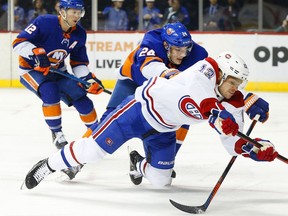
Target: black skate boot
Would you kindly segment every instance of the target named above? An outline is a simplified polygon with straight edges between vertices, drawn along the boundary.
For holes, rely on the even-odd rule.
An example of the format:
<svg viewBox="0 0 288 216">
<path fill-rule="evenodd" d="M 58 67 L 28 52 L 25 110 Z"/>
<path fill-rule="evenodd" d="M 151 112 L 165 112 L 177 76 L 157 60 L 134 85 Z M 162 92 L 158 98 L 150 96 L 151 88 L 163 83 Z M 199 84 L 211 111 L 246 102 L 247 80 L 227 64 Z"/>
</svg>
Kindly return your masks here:
<svg viewBox="0 0 288 216">
<path fill-rule="evenodd" d="M 52 137 L 53 143 L 56 147 L 58 149 L 62 149 L 65 145 L 69 144 L 68 143 L 62 131 L 57 132 L 53 132 L 52 130 Z"/>
<path fill-rule="evenodd" d="M 26 176 L 25 180 L 25 184 L 28 189 L 31 189 L 37 186 L 45 177 L 54 172 L 56 171 L 54 170 L 53 170 L 49 167 L 47 161 L 49 160 L 47 159 L 43 159 L 33 166 Z"/>
<path fill-rule="evenodd" d="M 176 173 L 174 169 L 173 169 L 171 174 L 171 178 L 176 178 Z"/>
<path fill-rule="evenodd" d="M 129 175 L 132 182 L 136 185 L 137 185 L 141 184 L 142 180 L 143 177 L 141 173 L 137 171 L 137 169 L 136 164 L 144 159 L 138 152 L 134 150 L 135 151 L 131 151 L 129 155 L 130 157 L 130 170 Z"/>
<path fill-rule="evenodd" d="M 74 179 L 78 172 L 80 172 L 82 168 L 84 165 L 81 164 L 81 165 L 76 166 L 61 170 L 62 172 L 66 174 L 69 178 L 70 180 Z"/>
</svg>

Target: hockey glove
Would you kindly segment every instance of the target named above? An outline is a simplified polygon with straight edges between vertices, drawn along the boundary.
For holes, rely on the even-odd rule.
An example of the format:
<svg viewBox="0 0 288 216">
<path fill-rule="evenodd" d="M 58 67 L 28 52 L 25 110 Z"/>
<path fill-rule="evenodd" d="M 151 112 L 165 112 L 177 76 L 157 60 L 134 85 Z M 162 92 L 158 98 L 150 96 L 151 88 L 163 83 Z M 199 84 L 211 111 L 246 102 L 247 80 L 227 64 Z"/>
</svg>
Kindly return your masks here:
<svg viewBox="0 0 288 216">
<path fill-rule="evenodd" d="M 257 114 L 260 116 L 258 121 L 262 122 L 263 124 L 269 117 L 269 103 L 264 100 L 255 94 L 249 92 L 245 98 L 245 111 L 251 120 L 253 120 Z"/>
<path fill-rule="evenodd" d="M 49 72 L 50 68 L 51 65 L 48 57 L 44 48 L 35 48 L 31 51 L 35 54 L 32 57 L 34 60 L 36 64 L 35 63 L 34 70 L 37 71 L 42 72 L 45 77 Z"/>
<path fill-rule="evenodd" d="M 234 136 L 237 134 L 239 127 L 234 118 L 233 115 L 226 110 L 225 109 L 221 104 L 218 104 L 218 109 L 213 108 L 211 111 L 211 115 L 210 115 L 208 120 L 211 127 L 215 129 L 220 135 L 223 133 L 227 135 L 233 134 L 231 135 Z"/>
<path fill-rule="evenodd" d="M 271 162 L 272 161 L 278 156 L 278 152 L 276 151 L 275 150 L 274 145 L 268 140 L 264 140 L 260 138 L 253 139 L 263 146 L 260 148 L 256 147 L 252 144 L 245 141 L 241 139 L 236 143 L 237 148 L 239 149 L 239 146 L 243 145 L 242 146 L 241 148 L 242 152 L 241 154 L 245 157 L 249 157 L 254 160 L 257 161 L 267 161 Z M 236 151 L 238 154 L 237 150 Z"/>
<path fill-rule="evenodd" d="M 179 70 L 172 68 L 170 69 L 165 70 L 160 74 L 160 78 L 161 77 L 168 79 L 169 79 L 179 74 L 180 72 Z"/>
<path fill-rule="evenodd" d="M 86 89 L 87 93 L 88 92 L 92 94 L 99 94 L 103 92 L 104 90 L 103 86 L 98 83 L 97 82 L 96 76 L 92 73 L 91 72 L 86 76 L 81 78 L 84 80 L 90 83 L 91 84 L 83 87 Z"/>
</svg>

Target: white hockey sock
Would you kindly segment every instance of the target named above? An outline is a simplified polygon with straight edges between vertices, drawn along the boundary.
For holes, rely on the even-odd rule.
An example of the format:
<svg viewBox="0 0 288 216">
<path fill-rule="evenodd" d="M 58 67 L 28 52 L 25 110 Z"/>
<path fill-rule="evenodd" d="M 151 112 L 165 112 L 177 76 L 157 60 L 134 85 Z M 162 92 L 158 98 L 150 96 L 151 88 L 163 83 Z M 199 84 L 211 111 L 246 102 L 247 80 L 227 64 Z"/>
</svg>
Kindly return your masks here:
<svg viewBox="0 0 288 216">
<path fill-rule="evenodd" d="M 51 168 L 55 170 L 60 170 L 66 168 L 70 165 L 71 166 L 76 166 L 80 164 L 88 163 L 92 163 L 97 161 L 103 158 L 106 154 L 106 152 L 94 141 L 92 137 L 87 137 L 89 138 L 82 138 L 65 146 L 65 147 L 49 157 L 48 159 L 48 163 Z"/>
</svg>

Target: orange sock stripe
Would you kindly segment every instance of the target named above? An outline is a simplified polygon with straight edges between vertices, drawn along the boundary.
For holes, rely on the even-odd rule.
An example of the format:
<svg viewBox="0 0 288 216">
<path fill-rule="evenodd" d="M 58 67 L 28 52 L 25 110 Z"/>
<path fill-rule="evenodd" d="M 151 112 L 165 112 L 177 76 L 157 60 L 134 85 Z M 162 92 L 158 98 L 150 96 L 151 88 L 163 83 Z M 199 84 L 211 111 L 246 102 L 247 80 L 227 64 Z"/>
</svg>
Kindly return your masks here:
<svg viewBox="0 0 288 216">
<path fill-rule="evenodd" d="M 72 141 L 69 147 L 72 158 L 79 164 L 81 164 L 76 158 L 73 148 L 73 146 L 75 142 L 74 140 L 73 143 Z"/>
<path fill-rule="evenodd" d="M 90 124 L 95 123 L 97 119 L 97 115 L 95 109 L 93 109 L 90 113 L 85 115 L 81 114 L 80 115 L 81 120 L 85 123 L 83 124 Z"/>
<path fill-rule="evenodd" d="M 93 131 L 89 128 L 88 128 L 86 132 L 83 134 L 82 138 L 86 138 L 90 136 L 91 136 Z"/>
<path fill-rule="evenodd" d="M 61 110 L 60 103 L 56 103 L 58 104 L 48 105 L 43 105 L 42 107 L 43 113 L 45 117 L 61 117 Z"/>
<path fill-rule="evenodd" d="M 179 141 L 183 142 L 187 135 L 188 131 L 187 129 L 183 128 L 179 128 L 176 132 L 176 140 Z"/>
</svg>

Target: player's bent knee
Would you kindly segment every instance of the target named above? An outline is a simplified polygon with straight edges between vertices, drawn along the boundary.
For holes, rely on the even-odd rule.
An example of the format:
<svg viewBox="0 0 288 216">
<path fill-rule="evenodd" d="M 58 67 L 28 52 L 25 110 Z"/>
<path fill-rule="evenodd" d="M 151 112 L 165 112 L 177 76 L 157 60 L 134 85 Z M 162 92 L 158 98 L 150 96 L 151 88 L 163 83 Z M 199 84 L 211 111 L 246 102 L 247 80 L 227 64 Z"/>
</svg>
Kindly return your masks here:
<svg viewBox="0 0 288 216">
<path fill-rule="evenodd" d="M 75 141 L 73 148 L 74 153 L 79 162 L 84 163 L 95 162 L 103 158 L 107 153 L 96 143 L 92 137 L 87 137 L 89 138 L 83 138 L 79 140 Z"/>
<path fill-rule="evenodd" d="M 172 169 L 159 169 L 151 166 L 147 167 L 145 176 L 154 187 L 159 188 L 163 188 L 163 187 L 171 185 L 172 181 L 171 175 L 172 171 Z"/>
</svg>

